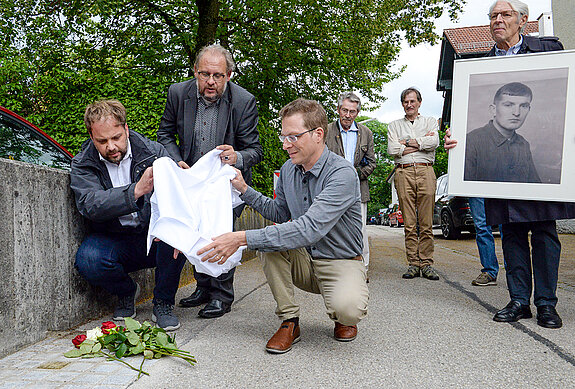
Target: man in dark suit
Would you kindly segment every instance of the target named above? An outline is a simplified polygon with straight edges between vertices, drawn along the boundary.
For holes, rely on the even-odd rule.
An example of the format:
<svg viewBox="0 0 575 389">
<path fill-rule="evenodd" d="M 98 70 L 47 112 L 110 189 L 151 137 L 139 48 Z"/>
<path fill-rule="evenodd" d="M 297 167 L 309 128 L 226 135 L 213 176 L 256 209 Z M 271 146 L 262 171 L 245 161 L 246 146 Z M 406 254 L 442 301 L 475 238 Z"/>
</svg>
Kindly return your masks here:
<svg viewBox="0 0 575 389">
<path fill-rule="evenodd" d="M 159 141 L 182 168 L 188 168 L 208 152 L 215 148 L 222 150 L 220 157 L 223 163 L 229 164 L 241 170 L 247 182 L 251 182 L 251 167 L 262 160 L 262 151 L 257 130 L 258 114 L 254 96 L 230 80 L 231 75 L 235 67 L 231 54 L 222 46 L 214 44 L 201 49 L 197 56 L 194 66 L 194 79 L 171 85 L 169 89 L 165 108 L 157 135 Z M 199 316 L 206 318 L 219 317 L 230 311 L 234 297 L 233 286 L 234 269 L 215 278 L 194 270 L 194 275 L 197 281 L 197 287 L 190 297 L 179 300 L 182 307 L 192 307 L 207 303 L 205 307 L 199 311 Z M 234 217 L 239 217 L 244 206 L 234 208 Z"/>
<path fill-rule="evenodd" d="M 369 242 L 366 228 L 367 210 L 367 204 L 370 199 L 368 179 L 369 175 L 373 172 L 376 166 L 373 135 L 372 131 L 364 125 L 355 122 L 360 110 L 361 104 L 360 98 L 352 92 L 344 92 L 338 98 L 338 104 L 337 111 L 339 115 L 339 119 L 329 124 L 326 139 L 326 143 L 329 150 L 345 158 L 356 168 L 360 181 L 362 220 L 363 248 L 362 258 L 367 271 L 369 264 Z"/>
<path fill-rule="evenodd" d="M 531 318 L 530 301 L 534 283 L 534 303 L 537 308 L 537 324 L 547 328 L 561 328 L 562 321 L 555 308 L 557 301 L 556 293 L 561 246 L 556 229 L 556 220 L 575 217 L 575 206 L 571 203 L 500 199 L 485 199 L 485 211 L 488 225 L 502 224 L 502 244 L 506 267 L 507 282 L 511 301 L 494 316 L 493 320 L 500 322 L 512 322 L 526 318 Z M 534 37 L 522 35 L 529 14 L 528 5 L 518 0 L 501 0 L 493 3 L 489 11 L 490 29 L 495 45 L 487 56 L 501 56 L 540 52 L 563 50 L 563 46 L 556 37 Z M 450 132 L 447 132 L 445 149 L 454 148 L 458 142 L 454 139 L 450 139 Z M 531 231 L 531 256 L 528 238 Z"/>
</svg>

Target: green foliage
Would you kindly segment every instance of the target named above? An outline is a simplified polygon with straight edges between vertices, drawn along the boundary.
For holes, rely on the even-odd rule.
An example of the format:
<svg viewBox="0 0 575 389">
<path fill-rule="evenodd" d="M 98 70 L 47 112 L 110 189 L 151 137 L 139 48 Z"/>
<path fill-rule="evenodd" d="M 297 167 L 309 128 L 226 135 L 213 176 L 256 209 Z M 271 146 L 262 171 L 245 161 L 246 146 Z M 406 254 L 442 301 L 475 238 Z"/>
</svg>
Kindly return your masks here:
<svg viewBox="0 0 575 389">
<path fill-rule="evenodd" d="M 387 208 L 391 201 L 391 185 L 385 181 L 394 168 L 393 160 L 387 152 L 387 125 L 378 121 L 371 121 L 364 124 L 373 132 L 374 138 L 374 146 L 377 163 L 377 165 L 373 173 L 369 176 L 370 200 L 368 204 L 368 215 L 377 215 L 379 208 Z"/>
<path fill-rule="evenodd" d="M 99 0 L 55 2 L 46 0 L 0 0 L 0 95 L 0 104 L 24 116 L 76 154 L 87 135 L 82 120 L 85 106 L 98 98 L 117 98 L 127 107 L 130 128 L 154 139 L 166 98 L 167 87 L 192 75 L 192 67 L 198 41 L 218 42 L 231 50 L 238 67 L 234 80 L 256 96 L 261 119 L 259 125 L 265 160 L 254 170 L 254 186 L 268 195 L 272 193 L 272 171 L 278 169 L 286 158 L 276 138 L 274 120 L 280 107 L 297 97 L 313 98 L 328 106 L 334 106 L 337 95 L 343 90 L 356 90 L 376 105 L 384 100 L 383 85 L 398 76 L 402 69 L 392 66 L 399 53 L 401 40 L 405 39 L 411 44 L 436 41 L 438 37 L 433 33 L 433 20 L 448 12 L 453 19 L 461 9 L 465 0 L 413 0 L 408 2 L 392 0 L 280 0 L 272 2 L 257 0 L 208 0 L 201 2 L 156 2 L 152 0 Z M 198 20 L 209 20 L 208 24 L 200 24 Z"/>
</svg>

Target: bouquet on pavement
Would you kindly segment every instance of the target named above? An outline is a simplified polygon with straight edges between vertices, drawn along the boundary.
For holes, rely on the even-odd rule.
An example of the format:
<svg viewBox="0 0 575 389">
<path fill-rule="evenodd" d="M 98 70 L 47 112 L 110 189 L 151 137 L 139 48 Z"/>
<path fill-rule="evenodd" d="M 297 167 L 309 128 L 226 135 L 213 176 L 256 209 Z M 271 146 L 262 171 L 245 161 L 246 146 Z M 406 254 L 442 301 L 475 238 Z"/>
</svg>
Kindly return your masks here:
<svg viewBox="0 0 575 389">
<path fill-rule="evenodd" d="M 79 357 L 90 358 L 101 356 L 106 357 L 110 360 L 116 360 L 139 372 L 138 379 L 143 374 L 150 375 L 141 369 L 146 359 L 160 358 L 165 355 L 181 358 L 193 366 L 197 361 L 189 352 L 177 348 L 175 338 L 168 335 L 164 329 L 153 326 L 146 321 L 142 324 L 128 316 L 125 320 L 125 327 L 117 326 L 114 322 L 108 321 L 84 334 L 76 336 L 72 341 L 76 348 L 65 353 L 64 357 L 73 358 Z M 139 368 L 134 367 L 121 359 L 122 357 L 144 354 Z"/>
</svg>

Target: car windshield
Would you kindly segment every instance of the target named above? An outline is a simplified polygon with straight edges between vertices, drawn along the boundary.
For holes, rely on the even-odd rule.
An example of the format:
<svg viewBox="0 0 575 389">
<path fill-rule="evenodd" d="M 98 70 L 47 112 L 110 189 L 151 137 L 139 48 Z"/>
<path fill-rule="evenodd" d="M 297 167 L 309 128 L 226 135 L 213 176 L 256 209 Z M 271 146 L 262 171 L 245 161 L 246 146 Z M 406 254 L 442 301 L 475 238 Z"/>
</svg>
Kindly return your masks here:
<svg viewBox="0 0 575 389">
<path fill-rule="evenodd" d="M 70 170 L 70 162 L 71 158 L 55 144 L 29 126 L 11 117 L 0 112 L 0 157 L 15 160 L 46 166 L 68 170 Z"/>
</svg>

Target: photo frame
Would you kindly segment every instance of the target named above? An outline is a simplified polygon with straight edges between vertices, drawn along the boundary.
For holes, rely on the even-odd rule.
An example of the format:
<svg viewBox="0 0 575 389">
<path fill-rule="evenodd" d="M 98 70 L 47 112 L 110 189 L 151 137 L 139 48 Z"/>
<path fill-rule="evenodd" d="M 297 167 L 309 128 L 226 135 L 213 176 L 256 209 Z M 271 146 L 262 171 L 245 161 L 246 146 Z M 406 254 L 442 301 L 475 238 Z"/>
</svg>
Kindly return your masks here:
<svg viewBox="0 0 575 389">
<path fill-rule="evenodd" d="M 455 61 L 454 68 L 451 123 L 452 138 L 459 142 L 449 153 L 448 170 L 449 176 L 448 193 L 456 196 L 575 202 L 575 78 L 575 50 L 522 55 L 460 60 Z"/>
</svg>

